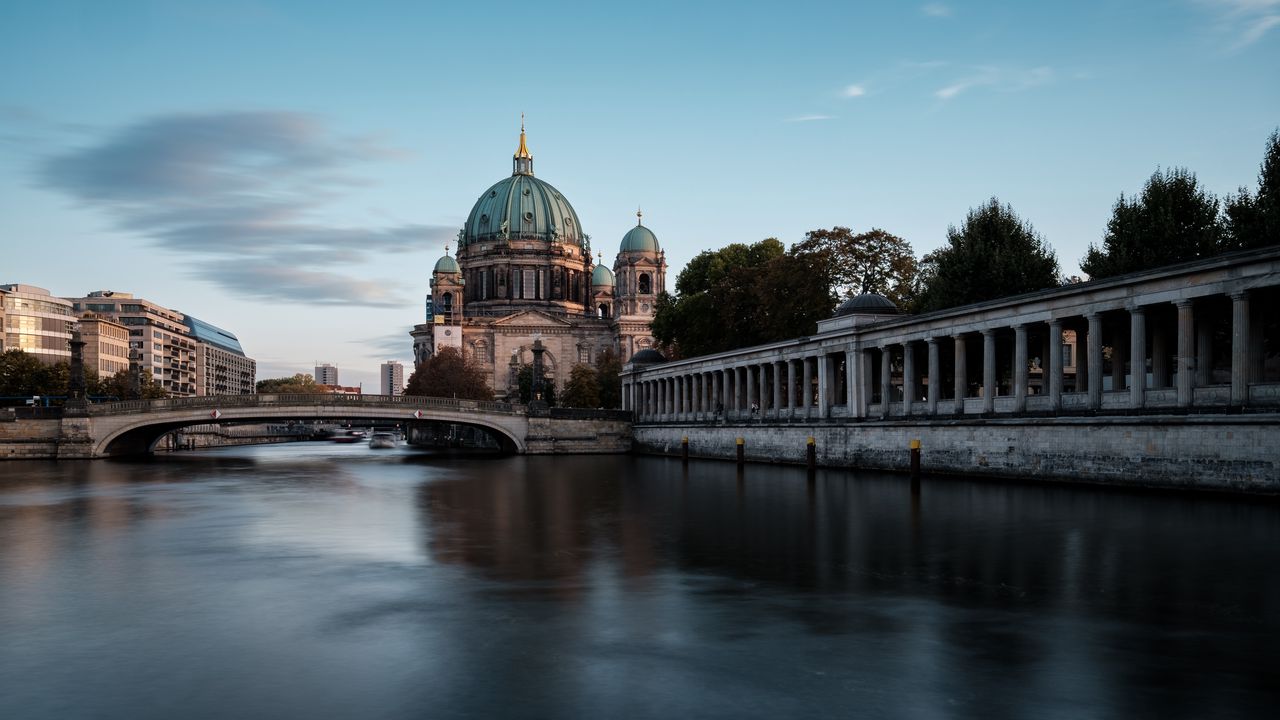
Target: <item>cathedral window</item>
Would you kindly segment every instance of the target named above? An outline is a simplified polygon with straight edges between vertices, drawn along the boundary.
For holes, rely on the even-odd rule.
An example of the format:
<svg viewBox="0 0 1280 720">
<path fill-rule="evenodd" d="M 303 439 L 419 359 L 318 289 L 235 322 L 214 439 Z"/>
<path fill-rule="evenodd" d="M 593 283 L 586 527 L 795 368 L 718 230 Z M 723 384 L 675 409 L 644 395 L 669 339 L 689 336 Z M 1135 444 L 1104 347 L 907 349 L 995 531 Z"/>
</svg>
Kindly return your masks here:
<svg viewBox="0 0 1280 720">
<path fill-rule="evenodd" d="M 638 286 L 640 294 L 651 294 L 652 290 L 652 283 L 650 275 L 647 273 L 641 273 L 639 276 L 639 281 Z"/>
</svg>

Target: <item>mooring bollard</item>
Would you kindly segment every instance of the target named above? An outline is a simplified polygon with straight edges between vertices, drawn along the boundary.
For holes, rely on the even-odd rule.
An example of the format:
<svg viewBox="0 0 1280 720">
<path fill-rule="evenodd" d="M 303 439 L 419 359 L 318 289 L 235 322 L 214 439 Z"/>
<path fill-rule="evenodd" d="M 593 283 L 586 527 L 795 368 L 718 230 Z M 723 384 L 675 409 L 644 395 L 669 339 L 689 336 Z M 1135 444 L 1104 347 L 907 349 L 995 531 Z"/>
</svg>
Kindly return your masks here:
<svg viewBox="0 0 1280 720">
<path fill-rule="evenodd" d="M 682 437 L 681 453 L 682 463 L 687 465 L 689 458 L 689 439 L 686 435 Z"/>
<path fill-rule="evenodd" d="M 744 441 L 744 437 L 736 437 L 736 454 L 737 464 L 739 467 L 743 466 L 745 460 Z"/>
<path fill-rule="evenodd" d="M 812 472 L 816 469 L 816 444 L 815 439 L 812 435 L 807 438 L 807 446 L 806 450 L 807 458 L 807 469 Z"/>
<path fill-rule="evenodd" d="M 921 441 L 913 438 L 910 442 L 910 463 L 911 489 L 913 494 L 918 494 L 920 490 L 920 473 Z"/>
</svg>

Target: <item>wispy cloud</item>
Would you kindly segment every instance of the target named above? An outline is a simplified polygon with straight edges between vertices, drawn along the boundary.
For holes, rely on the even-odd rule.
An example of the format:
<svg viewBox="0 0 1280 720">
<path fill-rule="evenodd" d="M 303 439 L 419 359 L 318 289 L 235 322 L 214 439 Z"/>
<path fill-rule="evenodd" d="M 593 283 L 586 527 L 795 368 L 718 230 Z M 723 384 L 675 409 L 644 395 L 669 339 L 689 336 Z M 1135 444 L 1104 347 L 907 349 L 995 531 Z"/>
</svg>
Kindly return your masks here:
<svg viewBox="0 0 1280 720">
<path fill-rule="evenodd" d="M 985 88 L 1000 92 L 1017 92 L 1044 85 L 1052 81 L 1053 73 L 1051 68 L 1043 66 L 1025 69 L 996 66 L 980 66 L 967 69 L 968 72 L 935 91 L 934 96 L 942 101 L 950 100 L 970 90 L 977 88 Z"/>
<path fill-rule="evenodd" d="M 934 2 L 923 5 L 920 9 L 921 13 L 927 17 L 938 18 L 950 17 L 953 13 L 952 9 L 948 6 L 941 3 Z"/>
<path fill-rule="evenodd" d="M 841 96 L 848 98 L 855 98 L 864 96 L 866 93 L 866 89 L 861 84 L 849 84 L 841 92 Z"/>
<path fill-rule="evenodd" d="M 349 171 L 359 163 L 398 157 L 400 153 L 368 138 L 336 136 L 315 116 L 285 112 L 234 112 L 170 115 L 151 118 L 104 134 L 95 143 L 46 158 L 38 167 L 38 182 L 107 213 L 120 229 L 142 235 L 162 249 L 194 255 L 191 275 L 253 298 L 275 301 L 376 306 L 400 305 L 400 284 L 356 278 L 333 271 L 338 267 L 360 262 L 377 252 L 403 252 L 442 242 L 457 232 L 455 228 L 426 225 L 374 228 L 327 225 L 314 219 L 319 211 L 366 182 Z"/>
<path fill-rule="evenodd" d="M 1274 28 L 1280 25 L 1280 0 L 1197 0 L 1197 4 L 1206 8 L 1216 16 L 1215 31 L 1231 39 L 1228 50 L 1234 51 L 1243 49 L 1259 41 Z"/>
<path fill-rule="evenodd" d="M 786 122 L 810 122 L 832 120 L 834 116 L 822 114 L 811 114 L 809 115 L 804 115 L 791 117 L 786 119 Z"/>
</svg>

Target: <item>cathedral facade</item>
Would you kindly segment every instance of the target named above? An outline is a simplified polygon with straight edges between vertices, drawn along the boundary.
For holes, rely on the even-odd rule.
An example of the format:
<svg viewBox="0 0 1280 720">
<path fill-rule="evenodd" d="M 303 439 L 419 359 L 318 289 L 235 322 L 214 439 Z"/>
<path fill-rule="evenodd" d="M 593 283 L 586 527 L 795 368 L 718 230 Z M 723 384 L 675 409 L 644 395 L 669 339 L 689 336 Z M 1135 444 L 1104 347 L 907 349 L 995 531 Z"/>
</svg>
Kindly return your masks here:
<svg viewBox="0 0 1280 720">
<path fill-rule="evenodd" d="M 657 296 L 665 289 L 666 261 L 655 234 L 638 222 L 622 239 L 611 269 L 603 264 L 602 254 L 593 262 L 590 240 L 570 202 L 552 185 L 535 177 L 523 125 L 511 175 L 488 188 L 474 205 L 459 235 L 456 257 L 446 252 L 434 265 L 426 305 L 426 321 L 412 329 L 415 365 L 420 365 L 441 348 L 453 347 L 483 369 L 497 398 L 515 396 L 519 367 L 533 363 L 532 343 L 542 341 L 545 379 L 562 390 L 571 368 L 578 363 L 594 364 L 600 354 L 611 348 L 624 363 L 637 352 L 654 346 L 650 328 Z"/>
</svg>

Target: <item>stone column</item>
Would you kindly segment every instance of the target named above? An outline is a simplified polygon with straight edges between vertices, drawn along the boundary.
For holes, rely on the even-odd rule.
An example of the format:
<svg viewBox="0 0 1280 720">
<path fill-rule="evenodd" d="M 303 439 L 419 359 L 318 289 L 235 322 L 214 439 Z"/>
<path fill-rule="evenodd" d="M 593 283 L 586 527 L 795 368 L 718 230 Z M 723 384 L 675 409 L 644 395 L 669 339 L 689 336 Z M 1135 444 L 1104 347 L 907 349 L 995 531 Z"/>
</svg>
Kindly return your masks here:
<svg viewBox="0 0 1280 720">
<path fill-rule="evenodd" d="M 873 394 L 873 358 L 871 350 L 862 350 L 860 361 L 861 372 L 859 379 L 861 390 L 860 415 L 865 418 L 870 416 L 869 410 Z"/>
<path fill-rule="evenodd" d="M 903 415 L 910 416 L 915 395 L 915 367 L 912 341 L 903 341 L 902 348 L 904 362 L 903 379 Z"/>
<path fill-rule="evenodd" d="M 940 371 L 940 360 L 938 340 L 935 336 L 927 339 L 928 357 L 928 399 L 927 410 L 930 415 L 935 415 L 937 411 L 937 404 L 940 397 L 941 386 L 939 381 Z"/>
<path fill-rule="evenodd" d="M 1146 373 L 1146 332 L 1144 307 L 1136 307 L 1130 310 L 1130 408 L 1142 408 L 1145 403 Z"/>
<path fill-rule="evenodd" d="M 1075 391 L 1087 393 L 1088 383 L 1088 348 L 1091 342 L 1086 329 L 1079 329 L 1076 334 L 1076 343 L 1074 355 L 1076 370 Z"/>
<path fill-rule="evenodd" d="M 881 346 L 881 377 L 880 377 L 882 404 L 881 416 L 884 418 L 890 417 L 891 375 L 891 352 L 889 344 Z"/>
<path fill-rule="evenodd" d="M 1206 387 L 1211 384 L 1213 363 L 1212 350 L 1212 329 L 1209 316 L 1209 309 L 1202 306 L 1199 319 L 1195 324 L 1196 334 L 1196 340 L 1195 379 L 1194 383 L 1196 387 Z"/>
<path fill-rule="evenodd" d="M 801 406 L 804 411 L 804 417 L 807 419 L 812 416 L 811 408 L 812 404 L 812 366 L 809 357 L 802 358 L 802 371 Z"/>
<path fill-rule="evenodd" d="M 789 415 L 794 418 L 797 414 L 798 402 L 796 382 L 795 360 L 789 360 L 786 362 L 787 368 L 787 397 L 788 401 Z"/>
<path fill-rule="evenodd" d="M 1112 391 L 1117 391 L 1125 389 L 1125 369 L 1127 350 L 1126 344 L 1123 342 L 1120 322 L 1114 322 L 1112 339 L 1110 346 L 1112 350 L 1111 358 L 1112 362 L 1111 376 L 1112 380 Z"/>
<path fill-rule="evenodd" d="M 828 387 L 831 382 L 831 368 L 829 368 L 826 355 L 820 355 L 814 358 L 814 363 L 818 363 L 818 414 L 819 418 L 827 418 L 831 413 L 831 403 L 828 399 L 831 395 L 831 388 Z"/>
<path fill-rule="evenodd" d="M 1152 374 L 1153 378 L 1152 389 L 1162 389 L 1170 386 L 1169 373 L 1169 354 L 1167 338 L 1164 324 L 1157 322 L 1152 326 L 1152 339 L 1151 352 Z"/>
<path fill-rule="evenodd" d="M 954 386 L 955 412 L 962 415 L 964 411 L 964 399 L 967 395 L 967 356 L 965 339 L 963 334 L 957 334 L 953 336 L 954 342 Z"/>
<path fill-rule="evenodd" d="M 860 385 L 858 381 L 858 353 L 852 350 L 845 350 L 845 359 L 846 405 L 849 417 L 863 417 L 860 398 Z"/>
<path fill-rule="evenodd" d="M 674 410 L 676 419 L 682 419 L 687 410 L 686 401 L 686 376 L 677 376 L 675 379 L 675 397 Z"/>
<path fill-rule="evenodd" d="M 1051 410 L 1056 413 L 1061 410 L 1061 397 L 1063 385 L 1063 322 L 1059 319 L 1052 319 L 1049 324 L 1049 347 L 1043 366 Z"/>
<path fill-rule="evenodd" d="M 982 331 L 984 344 L 983 357 L 983 413 L 994 413 L 994 402 L 996 395 L 996 338 L 994 329 L 986 329 Z"/>
<path fill-rule="evenodd" d="M 1088 407 L 1095 410 L 1101 408 L 1102 386 L 1102 354 L 1101 331 L 1101 315 L 1097 313 L 1091 313 L 1087 316 L 1088 327 Z"/>
<path fill-rule="evenodd" d="M 1014 411 L 1020 413 L 1026 411 L 1026 399 L 1028 394 L 1029 374 L 1028 327 L 1024 322 L 1015 326 L 1015 342 L 1013 372 L 1014 396 Z"/>
<path fill-rule="evenodd" d="M 771 366 L 773 379 L 772 390 L 772 407 L 775 417 L 780 419 L 783 415 L 782 408 L 782 380 L 785 376 L 783 369 L 784 362 L 780 361 L 775 361 Z"/>
<path fill-rule="evenodd" d="M 1180 300 L 1174 304 L 1178 309 L 1178 379 L 1178 407 L 1190 407 L 1196 399 L 1193 392 L 1196 387 L 1193 376 L 1196 371 L 1196 306 L 1191 300 Z"/>
<path fill-rule="evenodd" d="M 1232 301 L 1232 362 L 1231 385 L 1231 404 L 1237 406 L 1247 405 L 1248 401 L 1248 386 L 1251 379 L 1249 373 L 1250 369 L 1249 354 L 1251 335 L 1249 323 L 1250 319 L 1249 299 L 1247 290 L 1230 294 Z"/>
<path fill-rule="evenodd" d="M 769 397 L 767 372 L 769 368 L 769 363 L 763 363 L 758 366 L 758 394 L 759 416 L 762 420 L 765 417 L 768 405 L 767 401 Z"/>
</svg>

